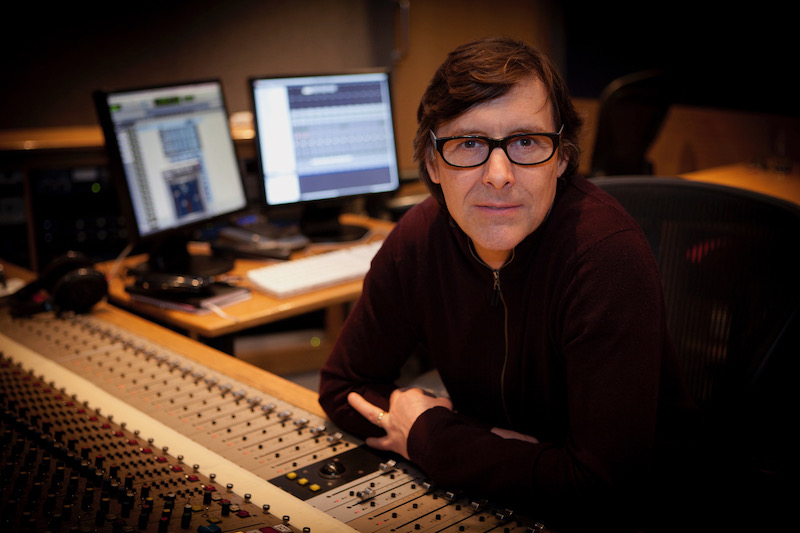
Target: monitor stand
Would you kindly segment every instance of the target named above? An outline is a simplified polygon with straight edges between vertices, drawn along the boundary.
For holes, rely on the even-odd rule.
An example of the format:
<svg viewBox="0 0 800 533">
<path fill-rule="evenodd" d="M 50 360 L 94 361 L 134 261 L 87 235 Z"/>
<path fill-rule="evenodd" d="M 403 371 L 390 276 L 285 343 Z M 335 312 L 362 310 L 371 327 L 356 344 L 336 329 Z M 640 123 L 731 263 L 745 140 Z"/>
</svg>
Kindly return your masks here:
<svg viewBox="0 0 800 533">
<path fill-rule="evenodd" d="M 356 241 L 364 237 L 369 229 L 360 225 L 349 225 L 340 223 L 340 216 L 342 212 L 342 206 L 305 206 L 300 221 L 300 231 L 312 242 L 345 242 Z"/>
<path fill-rule="evenodd" d="M 168 237 L 155 244 L 149 252 L 149 259 L 130 270 L 133 275 L 156 272 L 167 274 L 177 274 L 208 278 L 225 273 L 233 269 L 234 265 L 234 258 L 215 255 L 193 254 L 188 251 L 188 239 L 184 237 Z"/>
</svg>

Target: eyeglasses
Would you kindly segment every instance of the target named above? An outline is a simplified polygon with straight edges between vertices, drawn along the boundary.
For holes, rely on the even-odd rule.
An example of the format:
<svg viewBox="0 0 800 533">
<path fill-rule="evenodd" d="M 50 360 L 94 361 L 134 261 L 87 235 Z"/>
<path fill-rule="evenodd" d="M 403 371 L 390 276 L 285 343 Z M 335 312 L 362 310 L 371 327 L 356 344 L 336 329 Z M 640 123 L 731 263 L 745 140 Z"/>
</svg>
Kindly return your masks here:
<svg viewBox="0 0 800 533">
<path fill-rule="evenodd" d="M 510 161 L 519 165 L 534 165 L 543 163 L 551 159 L 560 143 L 560 138 L 564 127 L 563 124 L 557 133 L 525 133 L 512 135 L 498 139 L 476 135 L 438 138 L 431 129 L 430 134 L 436 149 L 446 163 L 454 167 L 467 168 L 480 166 L 487 161 L 492 151 L 496 148 L 501 148 L 505 153 Z"/>
</svg>

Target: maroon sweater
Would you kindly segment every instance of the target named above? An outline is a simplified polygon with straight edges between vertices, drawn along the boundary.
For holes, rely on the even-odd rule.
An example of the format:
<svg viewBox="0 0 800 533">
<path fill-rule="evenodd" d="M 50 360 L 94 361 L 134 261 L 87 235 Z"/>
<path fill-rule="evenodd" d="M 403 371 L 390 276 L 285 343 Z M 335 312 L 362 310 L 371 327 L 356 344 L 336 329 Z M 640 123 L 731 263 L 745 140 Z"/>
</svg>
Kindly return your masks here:
<svg viewBox="0 0 800 533">
<path fill-rule="evenodd" d="M 496 274 L 472 254 L 468 238 L 432 198 L 407 213 L 386 240 L 365 280 L 363 294 L 353 309 L 321 374 L 320 403 L 336 425 L 358 436 L 380 435 L 382 431 L 348 406 L 345 395 L 354 390 L 385 410 L 402 366 L 412 352 L 423 349 L 438 370 L 457 411 L 435 408 L 423 413 L 412 428 L 408 442 L 409 458 L 439 484 L 523 507 L 530 515 L 579 516 L 601 509 L 615 517 L 615 504 L 630 510 L 630 496 L 646 489 L 656 455 L 667 454 L 683 410 L 691 404 L 681 385 L 665 321 L 660 280 L 649 245 L 637 225 L 611 197 L 578 176 L 561 187 L 547 220 L 515 249 L 512 259 Z M 489 431 L 495 425 L 537 437 L 539 444 L 500 438 Z"/>
</svg>

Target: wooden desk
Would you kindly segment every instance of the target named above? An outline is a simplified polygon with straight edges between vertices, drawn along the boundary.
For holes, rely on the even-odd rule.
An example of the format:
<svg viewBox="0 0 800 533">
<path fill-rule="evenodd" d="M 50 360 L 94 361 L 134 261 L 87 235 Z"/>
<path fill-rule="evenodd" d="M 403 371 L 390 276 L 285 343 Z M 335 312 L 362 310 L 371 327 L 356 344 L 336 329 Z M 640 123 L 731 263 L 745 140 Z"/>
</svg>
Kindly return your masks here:
<svg viewBox="0 0 800 533">
<path fill-rule="evenodd" d="M 789 173 L 781 172 L 752 165 L 742 164 L 735 164 L 683 174 L 679 176 L 685 179 L 719 184 L 736 187 L 783 199 L 800 205 L 800 169 L 795 165 Z"/>
<path fill-rule="evenodd" d="M 212 313 L 201 315 L 180 311 L 163 309 L 150 305 L 132 301 L 124 288 L 133 279 L 123 276 L 126 268 L 140 263 L 146 259 L 142 256 L 132 256 L 124 260 L 117 274 L 109 278 L 109 300 L 113 303 L 169 325 L 183 329 L 192 337 L 216 338 L 287 318 L 319 310 L 326 309 L 326 336 L 334 339 L 345 318 L 345 304 L 355 301 L 361 293 L 362 281 L 355 281 L 317 291 L 284 299 L 273 298 L 253 288 L 252 296 L 250 300 L 227 306 L 223 310 L 229 318 Z M 383 238 L 394 225 L 390 222 L 376 220 L 357 215 L 344 215 L 341 222 L 367 225 L 375 234 L 374 238 Z M 238 259 L 230 275 L 242 278 L 241 285 L 252 287 L 245 276 L 247 271 L 275 261 L 268 260 Z M 113 261 L 98 265 L 98 269 L 111 276 Z M 324 249 L 312 245 L 308 251 L 298 252 L 298 257 Z"/>
<path fill-rule="evenodd" d="M 20 279 L 24 282 L 28 283 L 36 279 L 36 275 L 32 272 L 26 269 L 12 263 L 10 263 L 0 258 L 0 264 L 2 264 L 7 281 L 15 278 Z"/>
</svg>

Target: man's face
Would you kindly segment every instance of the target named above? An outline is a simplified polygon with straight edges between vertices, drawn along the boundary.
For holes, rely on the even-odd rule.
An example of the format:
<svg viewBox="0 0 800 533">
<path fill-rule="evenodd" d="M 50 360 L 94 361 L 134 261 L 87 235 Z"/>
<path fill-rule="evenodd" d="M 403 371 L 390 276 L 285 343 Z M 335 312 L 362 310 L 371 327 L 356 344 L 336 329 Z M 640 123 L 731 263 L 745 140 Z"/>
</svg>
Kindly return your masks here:
<svg viewBox="0 0 800 533">
<path fill-rule="evenodd" d="M 501 149 L 495 149 L 483 165 L 472 168 L 455 168 L 442 161 L 439 154 L 425 162 L 433 182 L 441 185 L 447 207 L 451 215 L 464 232 L 472 239 L 476 251 L 483 261 L 493 268 L 499 268 L 509 257 L 511 250 L 542 223 L 554 200 L 557 178 L 566 170 L 567 162 L 556 155 L 540 165 L 522 166 L 512 163 Z M 552 110 L 543 85 L 536 77 L 516 84 L 505 96 L 481 104 L 440 126 L 435 133 L 437 137 L 476 135 L 499 138 L 518 133 L 556 132 L 560 126 L 553 123 Z"/>
</svg>

